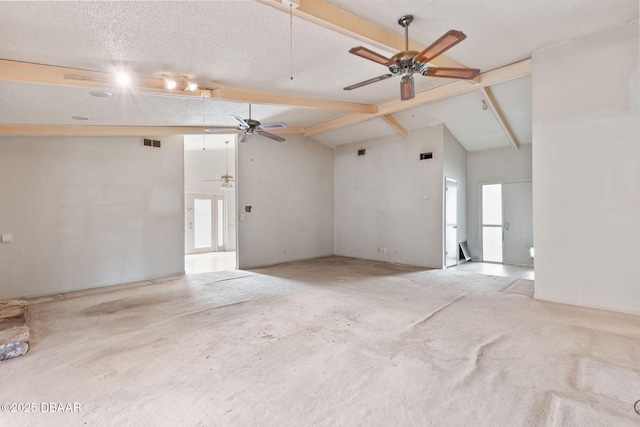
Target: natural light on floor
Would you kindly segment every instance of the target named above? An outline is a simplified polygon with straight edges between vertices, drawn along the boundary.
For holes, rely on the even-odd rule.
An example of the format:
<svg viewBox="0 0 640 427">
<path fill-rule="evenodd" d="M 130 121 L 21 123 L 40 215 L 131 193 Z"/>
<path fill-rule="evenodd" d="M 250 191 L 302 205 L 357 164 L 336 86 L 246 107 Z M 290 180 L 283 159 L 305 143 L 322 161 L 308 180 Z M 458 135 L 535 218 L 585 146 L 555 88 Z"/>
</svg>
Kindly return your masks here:
<svg viewBox="0 0 640 427">
<path fill-rule="evenodd" d="M 210 252 L 206 253 L 185 255 L 185 273 L 189 274 L 233 270 L 236 268 L 236 252 Z"/>
</svg>

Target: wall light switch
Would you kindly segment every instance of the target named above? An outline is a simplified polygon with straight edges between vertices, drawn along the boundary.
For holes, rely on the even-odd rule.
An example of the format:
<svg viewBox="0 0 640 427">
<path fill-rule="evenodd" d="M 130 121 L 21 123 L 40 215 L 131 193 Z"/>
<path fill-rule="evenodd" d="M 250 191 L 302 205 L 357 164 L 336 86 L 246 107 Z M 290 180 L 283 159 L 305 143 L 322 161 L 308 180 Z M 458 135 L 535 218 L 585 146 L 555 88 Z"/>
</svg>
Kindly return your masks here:
<svg viewBox="0 0 640 427">
<path fill-rule="evenodd" d="M 240 216 L 240 220 L 245 220 L 246 218 L 246 217 L 245 213 L 241 213 Z"/>
<path fill-rule="evenodd" d="M 10 234 L 2 234 L 0 237 L 0 242 L 5 243 L 11 243 L 12 241 L 12 235 Z"/>
</svg>

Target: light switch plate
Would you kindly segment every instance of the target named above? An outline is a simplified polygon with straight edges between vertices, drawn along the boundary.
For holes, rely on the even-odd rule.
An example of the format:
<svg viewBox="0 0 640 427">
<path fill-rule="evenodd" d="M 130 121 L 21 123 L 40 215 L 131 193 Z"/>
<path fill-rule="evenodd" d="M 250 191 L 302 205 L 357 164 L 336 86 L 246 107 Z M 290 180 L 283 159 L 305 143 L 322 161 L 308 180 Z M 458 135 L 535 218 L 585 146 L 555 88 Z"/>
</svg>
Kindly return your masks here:
<svg viewBox="0 0 640 427">
<path fill-rule="evenodd" d="M 12 235 L 10 234 L 2 234 L 0 238 L 0 242 L 4 243 L 8 243 L 12 242 Z"/>
</svg>

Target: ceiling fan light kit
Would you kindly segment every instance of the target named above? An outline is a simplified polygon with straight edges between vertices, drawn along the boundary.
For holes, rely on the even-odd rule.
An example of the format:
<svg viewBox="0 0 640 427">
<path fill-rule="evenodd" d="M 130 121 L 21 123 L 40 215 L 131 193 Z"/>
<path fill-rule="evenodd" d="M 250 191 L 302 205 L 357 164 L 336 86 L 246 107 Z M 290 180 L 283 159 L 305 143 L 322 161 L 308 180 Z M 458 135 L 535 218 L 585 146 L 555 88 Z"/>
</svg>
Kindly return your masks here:
<svg viewBox="0 0 640 427">
<path fill-rule="evenodd" d="M 229 163 L 228 154 L 228 147 L 229 141 L 225 141 L 225 158 L 226 162 L 225 175 L 221 175 L 221 179 L 211 180 L 203 180 L 206 182 L 212 182 L 210 181 L 217 182 L 221 182 L 220 188 L 225 191 L 233 189 L 234 177 L 229 174 L 228 167 Z"/>
<path fill-rule="evenodd" d="M 421 52 L 409 50 L 409 43 L 408 30 L 409 26 L 414 19 L 412 15 L 405 15 L 398 20 L 398 24 L 405 29 L 405 49 L 389 58 L 375 52 L 362 46 L 358 46 L 349 50 L 350 53 L 388 67 L 391 74 L 384 74 L 344 88 L 344 90 L 352 90 L 379 81 L 388 79 L 395 76 L 401 76 L 401 100 L 408 100 L 415 97 L 415 88 L 413 74 L 417 73 L 424 76 L 445 78 L 466 79 L 473 79 L 480 73 L 480 69 L 443 67 L 428 67 L 429 62 L 465 39 L 466 35 L 460 31 L 450 30 Z"/>
</svg>

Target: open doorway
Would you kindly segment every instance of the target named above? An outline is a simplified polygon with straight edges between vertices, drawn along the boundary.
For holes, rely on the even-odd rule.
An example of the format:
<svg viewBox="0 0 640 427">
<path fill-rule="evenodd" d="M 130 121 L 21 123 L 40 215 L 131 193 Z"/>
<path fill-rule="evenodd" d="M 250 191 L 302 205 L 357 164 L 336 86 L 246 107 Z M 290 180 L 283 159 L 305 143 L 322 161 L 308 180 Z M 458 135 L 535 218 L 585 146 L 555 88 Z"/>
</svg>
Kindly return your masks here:
<svg viewBox="0 0 640 427">
<path fill-rule="evenodd" d="M 231 270 L 237 268 L 236 195 L 235 167 L 236 163 L 236 134 L 229 135 L 185 135 L 184 143 L 185 225 L 185 270 L 186 274 Z"/>
<path fill-rule="evenodd" d="M 457 203 L 457 181 L 450 178 L 445 178 L 445 262 L 445 267 L 451 267 L 457 265 L 458 261 L 458 237 L 457 233 L 458 223 L 457 212 L 458 208 Z"/>
<path fill-rule="evenodd" d="M 482 261 L 533 267 L 533 226 L 532 203 L 532 181 L 519 181 L 502 183 L 486 184 L 481 185 L 481 221 Z"/>
</svg>

